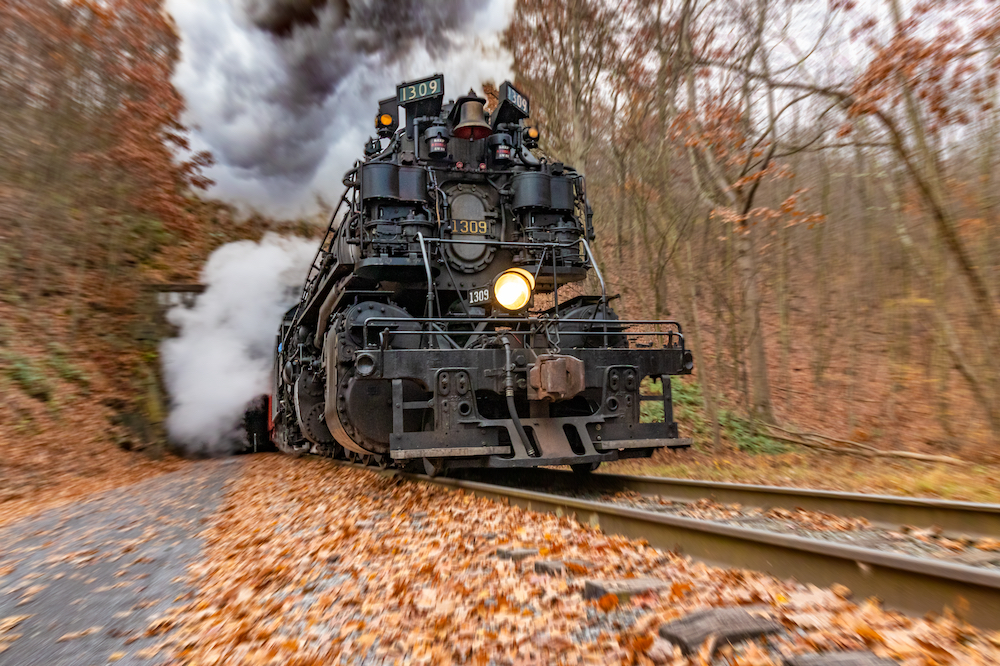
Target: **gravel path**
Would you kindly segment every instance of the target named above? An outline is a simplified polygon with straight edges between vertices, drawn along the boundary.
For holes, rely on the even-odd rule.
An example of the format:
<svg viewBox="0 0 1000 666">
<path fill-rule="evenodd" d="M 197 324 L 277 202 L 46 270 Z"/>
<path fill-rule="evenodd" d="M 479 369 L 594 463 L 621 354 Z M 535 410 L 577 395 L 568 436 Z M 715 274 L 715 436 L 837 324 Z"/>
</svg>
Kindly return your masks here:
<svg viewBox="0 0 1000 666">
<path fill-rule="evenodd" d="M 0 532 L 0 663 L 13 666 L 48 665 L 149 664 L 158 639 L 144 636 L 150 622 L 189 590 L 184 583 L 188 565 L 202 554 L 203 541 L 199 534 L 217 508 L 227 482 L 241 467 L 240 459 L 199 463 L 176 472 L 89 498 L 73 506 L 47 511 L 38 517 L 12 524 Z"/>
</svg>

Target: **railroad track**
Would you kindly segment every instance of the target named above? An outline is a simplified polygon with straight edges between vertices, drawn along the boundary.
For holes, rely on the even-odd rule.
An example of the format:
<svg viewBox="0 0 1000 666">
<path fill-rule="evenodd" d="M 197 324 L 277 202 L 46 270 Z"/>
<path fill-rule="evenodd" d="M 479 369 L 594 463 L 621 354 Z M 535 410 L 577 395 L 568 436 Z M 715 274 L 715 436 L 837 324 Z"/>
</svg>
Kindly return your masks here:
<svg viewBox="0 0 1000 666">
<path fill-rule="evenodd" d="M 555 469 L 529 468 L 498 476 L 495 470 L 489 475 L 500 480 L 502 485 L 559 490 L 585 489 L 592 492 L 611 493 L 628 491 L 680 501 L 691 501 L 707 498 L 723 504 L 736 503 L 750 507 L 797 509 L 819 511 L 846 517 L 862 517 L 879 526 L 895 529 L 902 525 L 937 526 L 950 536 L 1000 537 L 1000 504 L 990 504 L 773 486 L 753 485 L 658 477 L 603 474 L 593 474 L 586 477 Z M 473 474 L 462 478 L 485 481 L 485 475 Z"/>
<path fill-rule="evenodd" d="M 523 470 L 516 475 L 493 475 L 505 484 L 384 471 L 414 482 L 427 483 L 468 492 L 532 510 L 572 516 L 583 523 L 601 527 L 604 532 L 647 541 L 652 546 L 681 553 L 716 566 L 746 568 L 825 587 L 838 583 L 850 587 L 856 598 L 879 597 L 887 606 L 916 616 L 951 608 L 973 625 L 1000 630 L 1000 571 L 873 549 L 680 516 L 519 487 L 510 484 L 558 489 L 570 486 L 603 492 L 627 490 L 679 499 L 713 498 L 721 502 L 737 502 L 745 505 L 807 509 L 865 517 L 876 523 L 938 525 L 949 531 L 983 535 L 1000 533 L 1000 506 L 969 503 L 669 479 L 592 474 L 584 478 L 552 469 Z"/>
</svg>

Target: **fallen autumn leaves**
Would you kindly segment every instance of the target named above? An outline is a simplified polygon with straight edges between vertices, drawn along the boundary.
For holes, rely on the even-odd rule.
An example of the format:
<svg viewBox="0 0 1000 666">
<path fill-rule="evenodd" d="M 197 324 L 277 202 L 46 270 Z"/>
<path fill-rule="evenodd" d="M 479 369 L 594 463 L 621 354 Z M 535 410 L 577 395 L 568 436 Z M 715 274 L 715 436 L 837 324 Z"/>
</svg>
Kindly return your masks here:
<svg viewBox="0 0 1000 666">
<path fill-rule="evenodd" d="M 207 560 L 190 570 L 198 594 L 150 628 L 152 633 L 167 633 L 175 664 L 297 664 L 362 663 L 475 664 L 632 663 L 693 664 L 712 663 L 706 650 L 686 658 L 655 634 L 661 624 L 702 608 L 758 604 L 772 609 L 787 631 L 768 640 L 721 648 L 717 654 L 734 664 L 781 664 L 781 655 L 839 649 L 869 649 L 907 664 L 991 664 L 1000 661 L 998 645 L 948 617 L 917 621 L 883 610 L 873 603 L 856 605 L 844 598 L 846 592 L 809 588 L 748 571 L 714 569 L 621 537 L 610 537 L 565 518 L 523 511 L 479 498 L 334 465 L 324 460 L 263 456 L 250 459 L 208 535 Z M 612 595 L 585 602 L 584 578 L 649 577 L 669 581 L 662 590 L 620 601 Z M 518 561 L 499 559 L 496 548 L 538 548 L 538 559 L 589 562 L 594 568 L 569 567 L 556 576 L 535 574 L 531 557 Z"/>
</svg>

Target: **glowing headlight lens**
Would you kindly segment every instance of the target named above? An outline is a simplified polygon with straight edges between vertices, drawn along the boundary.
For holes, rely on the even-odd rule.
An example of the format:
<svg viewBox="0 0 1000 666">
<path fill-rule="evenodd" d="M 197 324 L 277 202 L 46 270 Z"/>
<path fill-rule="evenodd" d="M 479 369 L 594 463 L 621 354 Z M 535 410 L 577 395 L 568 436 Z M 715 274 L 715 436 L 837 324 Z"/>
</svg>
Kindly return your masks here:
<svg viewBox="0 0 1000 666">
<path fill-rule="evenodd" d="M 507 310 L 514 311 L 524 308 L 529 302 L 534 285 L 533 275 L 523 269 L 515 268 L 502 273 L 496 280 L 494 284 L 494 294 L 497 302 Z"/>
</svg>

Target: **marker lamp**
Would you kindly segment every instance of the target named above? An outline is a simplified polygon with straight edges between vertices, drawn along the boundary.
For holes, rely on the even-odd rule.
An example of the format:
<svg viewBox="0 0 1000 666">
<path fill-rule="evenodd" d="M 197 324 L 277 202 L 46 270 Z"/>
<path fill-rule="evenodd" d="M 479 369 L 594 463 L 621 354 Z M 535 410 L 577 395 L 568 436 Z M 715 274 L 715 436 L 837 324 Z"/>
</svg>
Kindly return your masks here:
<svg viewBox="0 0 1000 666">
<path fill-rule="evenodd" d="M 499 305 L 510 311 L 520 310 L 526 306 L 530 300 L 535 284 L 534 278 L 528 271 L 518 268 L 512 268 L 498 276 L 494 283 L 494 296 Z"/>
</svg>

